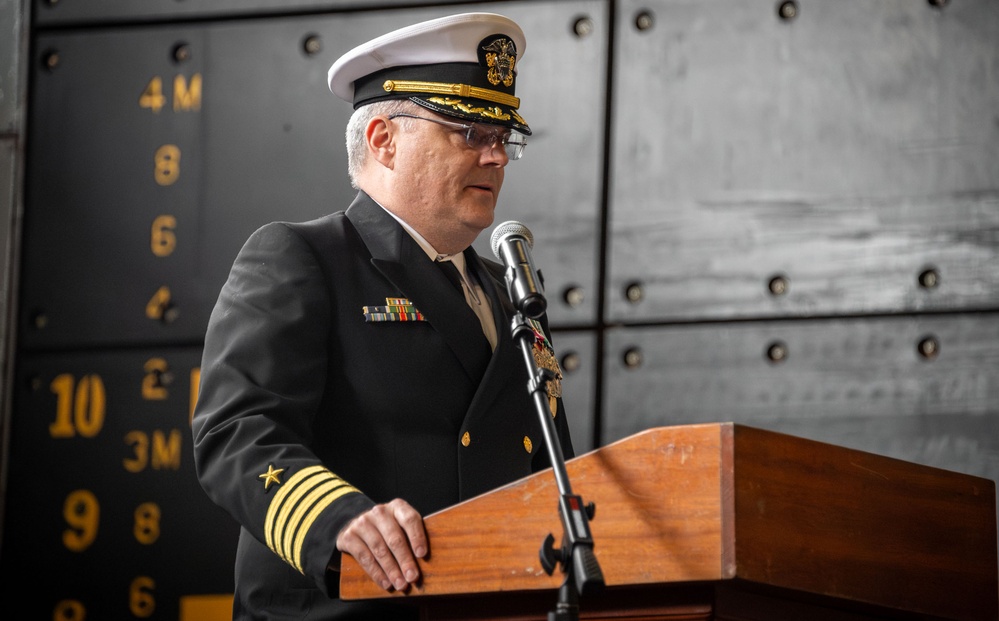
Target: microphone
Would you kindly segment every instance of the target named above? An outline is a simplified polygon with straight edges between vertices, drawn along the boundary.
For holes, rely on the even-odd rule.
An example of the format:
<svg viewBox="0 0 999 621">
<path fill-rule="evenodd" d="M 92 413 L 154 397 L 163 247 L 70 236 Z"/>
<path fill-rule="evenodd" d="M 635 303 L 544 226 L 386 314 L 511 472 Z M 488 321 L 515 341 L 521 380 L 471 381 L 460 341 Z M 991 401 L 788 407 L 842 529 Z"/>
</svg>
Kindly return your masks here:
<svg viewBox="0 0 999 621">
<path fill-rule="evenodd" d="M 543 284 L 540 274 L 534 267 L 530 252 L 533 247 L 533 235 L 525 225 L 516 221 L 508 221 L 499 225 L 492 233 L 490 242 L 492 250 L 497 259 L 506 267 L 505 279 L 510 297 L 517 309 L 528 317 L 537 319 L 545 312 L 547 303 L 543 293 Z"/>
</svg>

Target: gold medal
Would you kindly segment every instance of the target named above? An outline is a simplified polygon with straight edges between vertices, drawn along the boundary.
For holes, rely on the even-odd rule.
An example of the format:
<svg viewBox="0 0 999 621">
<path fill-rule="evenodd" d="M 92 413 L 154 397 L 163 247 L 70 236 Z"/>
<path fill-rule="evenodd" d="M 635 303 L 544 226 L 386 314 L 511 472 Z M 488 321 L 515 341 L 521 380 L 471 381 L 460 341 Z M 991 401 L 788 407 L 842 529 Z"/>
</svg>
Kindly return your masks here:
<svg viewBox="0 0 999 621">
<path fill-rule="evenodd" d="M 562 395 L 561 386 L 562 374 L 556 358 L 551 350 L 547 348 L 540 342 L 536 342 L 533 351 L 535 361 L 538 367 L 546 369 L 552 372 L 553 376 L 547 383 L 547 390 L 549 397 L 558 398 Z"/>
<path fill-rule="evenodd" d="M 535 319 L 529 319 L 536 339 L 532 350 L 536 365 L 551 372 L 551 376 L 546 383 L 546 389 L 549 399 L 550 410 L 553 417 L 557 415 L 557 401 L 562 395 L 562 387 L 561 383 L 563 376 L 553 349 L 544 334 L 540 324 Z"/>
</svg>

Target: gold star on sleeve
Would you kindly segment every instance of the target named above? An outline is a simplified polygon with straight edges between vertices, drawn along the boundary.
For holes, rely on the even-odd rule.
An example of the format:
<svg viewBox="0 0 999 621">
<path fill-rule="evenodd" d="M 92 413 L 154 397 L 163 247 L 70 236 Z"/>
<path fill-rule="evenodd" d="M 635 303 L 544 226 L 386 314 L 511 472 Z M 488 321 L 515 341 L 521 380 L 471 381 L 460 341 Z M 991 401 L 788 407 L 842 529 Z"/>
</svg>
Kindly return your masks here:
<svg viewBox="0 0 999 621">
<path fill-rule="evenodd" d="M 275 469 L 272 464 L 268 464 L 268 471 L 257 476 L 264 481 L 264 489 L 267 490 L 272 483 L 280 485 L 281 481 L 279 475 L 284 472 L 284 469 Z"/>
</svg>

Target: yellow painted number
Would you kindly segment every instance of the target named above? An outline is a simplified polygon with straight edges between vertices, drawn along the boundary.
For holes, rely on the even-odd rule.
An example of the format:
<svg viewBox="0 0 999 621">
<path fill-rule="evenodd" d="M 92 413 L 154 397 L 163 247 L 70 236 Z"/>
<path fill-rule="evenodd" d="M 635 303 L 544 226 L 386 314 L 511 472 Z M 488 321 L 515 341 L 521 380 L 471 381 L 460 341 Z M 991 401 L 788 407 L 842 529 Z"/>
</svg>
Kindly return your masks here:
<svg viewBox="0 0 999 621">
<path fill-rule="evenodd" d="M 75 552 L 85 551 L 93 542 L 97 536 L 100 517 L 100 508 L 97 500 L 93 493 L 87 490 L 77 490 L 70 493 L 65 500 L 63 510 L 63 516 L 69 528 L 63 532 L 63 543 L 68 550 Z"/>
<path fill-rule="evenodd" d="M 102 430 L 106 409 L 106 395 L 104 386 L 100 376 L 92 374 L 86 375 L 77 383 L 71 374 L 59 374 L 50 384 L 51 391 L 57 395 L 56 418 L 49 426 L 50 436 L 54 438 L 70 438 L 78 435 L 89 438 L 95 437 Z"/>
<path fill-rule="evenodd" d="M 178 470 L 180 466 L 182 446 L 182 437 L 179 431 L 175 429 L 166 434 L 160 430 L 154 430 L 150 436 L 144 432 L 135 430 L 128 432 L 125 437 L 125 443 L 132 447 L 132 457 L 123 460 L 123 465 L 126 470 L 133 473 L 138 473 L 149 467 L 155 470 Z"/>
<path fill-rule="evenodd" d="M 164 257 L 168 256 L 174 252 L 177 243 L 176 232 L 177 221 L 175 217 L 171 215 L 160 215 L 154 219 L 151 229 L 151 236 L 150 245 L 152 253 L 158 257 Z"/>
<path fill-rule="evenodd" d="M 174 315 L 176 311 L 171 302 L 171 293 L 169 287 L 161 286 L 147 303 L 145 313 L 148 318 L 167 322 L 172 321 Z"/>
<path fill-rule="evenodd" d="M 160 77 L 156 76 L 151 79 L 140 96 L 139 101 L 140 107 L 149 109 L 154 113 L 158 113 L 165 104 L 166 99 L 162 92 L 162 81 Z"/>
<path fill-rule="evenodd" d="M 158 148 L 155 154 L 154 161 L 154 176 L 157 183 L 162 186 L 170 186 L 178 180 L 180 172 L 180 160 L 181 154 L 180 150 L 176 145 L 166 144 Z"/>
<path fill-rule="evenodd" d="M 201 106 L 202 92 L 202 74 L 194 74 L 188 83 L 186 76 L 180 75 L 175 76 L 173 83 L 173 96 L 172 107 L 174 112 L 199 111 Z M 157 115 L 166 104 L 167 98 L 163 91 L 163 79 L 159 76 L 153 76 L 139 96 L 139 104 L 141 108 L 147 108 Z"/>
<path fill-rule="evenodd" d="M 199 396 L 200 386 L 200 367 L 194 367 L 190 373 L 190 403 L 189 424 L 192 420 Z"/>
<path fill-rule="evenodd" d="M 145 545 L 149 545 L 153 543 L 158 539 L 160 532 L 160 522 L 161 512 L 159 506 L 155 503 L 150 502 L 141 504 L 135 511 L 134 516 L 133 534 L 138 542 Z"/>
<path fill-rule="evenodd" d="M 146 618 L 152 615 L 155 610 L 155 599 L 153 593 L 155 586 L 155 582 L 151 578 L 144 576 L 139 576 L 132 581 L 130 588 L 130 598 L 129 607 L 131 612 L 135 617 Z"/>
<path fill-rule="evenodd" d="M 177 75 L 174 80 L 174 93 L 173 108 L 175 112 L 200 110 L 201 104 L 202 78 L 200 74 L 193 75 L 189 85 L 183 75 Z"/>
<path fill-rule="evenodd" d="M 169 366 L 165 360 L 161 358 L 153 358 L 146 361 L 144 368 L 145 373 L 142 384 L 142 397 L 146 400 L 165 400 L 168 396 L 168 392 L 165 386 L 169 381 L 170 373 Z"/>
<path fill-rule="evenodd" d="M 53 621 L 84 621 L 86 616 L 86 610 L 82 603 L 76 600 L 61 600 L 56 605 L 53 612 Z"/>
</svg>

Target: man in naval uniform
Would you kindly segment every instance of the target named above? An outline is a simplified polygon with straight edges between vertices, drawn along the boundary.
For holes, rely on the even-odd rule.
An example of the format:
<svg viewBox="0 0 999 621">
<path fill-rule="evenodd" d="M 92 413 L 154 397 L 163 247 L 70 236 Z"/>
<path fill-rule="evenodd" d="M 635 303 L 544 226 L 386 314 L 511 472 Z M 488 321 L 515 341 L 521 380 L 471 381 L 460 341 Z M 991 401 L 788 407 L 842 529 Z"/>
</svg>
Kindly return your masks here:
<svg viewBox="0 0 999 621">
<path fill-rule="evenodd" d="M 514 81 L 526 41 L 520 28 L 506 17 L 475 12 L 441 18 L 389 33 L 345 53 L 328 71 L 331 91 L 355 107 L 347 129 L 348 174 L 358 193 L 348 208 L 307 223 L 269 223 L 253 233 L 237 256 L 211 317 L 205 340 L 199 397 L 193 421 L 195 460 L 200 481 L 207 494 L 241 524 L 235 571 L 234 619 L 413 619 L 417 610 L 393 597 L 377 603 L 338 600 L 340 554 L 349 554 L 385 590 L 405 590 L 420 578 L 419 560 L 430 548 L 421 517 L 550 466 L 542 426 L 530 394 L 523 356 L 509 329 L 514 313 L 499 264 L 478 256 L 470 244 L 492 223 L 506 164 L 521 157 L 530 129 L 519 113 Z M 573 456 L 547 320 L 544 315 L 533 324 L 535 360 L 553 372 L 547 391 L 563 455 Z"/>
</svg>

